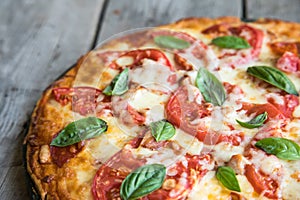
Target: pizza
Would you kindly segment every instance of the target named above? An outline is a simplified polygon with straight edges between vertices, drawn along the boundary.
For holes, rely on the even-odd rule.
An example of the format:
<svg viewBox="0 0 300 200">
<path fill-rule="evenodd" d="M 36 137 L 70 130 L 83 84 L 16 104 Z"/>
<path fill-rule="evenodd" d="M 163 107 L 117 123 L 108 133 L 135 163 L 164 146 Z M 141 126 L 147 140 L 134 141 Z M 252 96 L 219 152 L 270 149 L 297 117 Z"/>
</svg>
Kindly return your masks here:
<svg viewBox="0 0 300 200">
<path fill-rule="evenodd" d="M 46 89 L 34 110 L 25 143 L 26 147 L 26 167 L 41 199 L 54 200 L 60 199 L 123 200 L 135 199 L 148 200 L 166 199 L 170 200 L 229 199 L 233 200 L 254 199 L 300 199 L 300 110 L 299 101 L 300 79 L 300 25 L 296 23 L 267 19 L 246 23 L 235 17 L 222 17 L 217 19 L 201 18 L 190 18 L 159 27 L 131 32 L 110 40 L 80 58 L 76 65 Z"/>
</svg>

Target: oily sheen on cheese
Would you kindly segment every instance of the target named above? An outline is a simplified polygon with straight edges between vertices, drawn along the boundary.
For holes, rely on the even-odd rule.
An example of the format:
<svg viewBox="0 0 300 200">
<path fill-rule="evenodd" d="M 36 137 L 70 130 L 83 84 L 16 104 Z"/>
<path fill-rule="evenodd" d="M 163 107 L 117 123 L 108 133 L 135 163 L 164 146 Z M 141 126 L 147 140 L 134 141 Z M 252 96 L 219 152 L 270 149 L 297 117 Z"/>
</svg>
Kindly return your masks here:
<svg viewBox="0 0 300 200">
<path fill-rule="evenodd" d="M 160 164 L 166 167 L 166 177 L 159 188 L 137 199 L 170 199 L 208 200 L 223 199 L 276 199 L 291 200 L 300 199 L 300 160 L 283 160 L 254 146 L 256 142 L 265 138 L 273 137 L 286 138 L 300 145 L 300 114 L 299 97 L 252 76 L 246 70 L 252 66 L 269 66 L 280 70 L 292 81 L 298 93 L 300 89 L 300 35 L 290 33 L 288 36 L 282 31 L 291 29 L 300 30 L 300 25 L 281 21 L 263 20 L 252 23 L 245 23 L 232 17 L 214 19 L 200 18 L 185 19 L 175 23 L 135 33 L 111 40 L 86 55 L 60 79 L 52 84 L 44 93 L 33 113 L 30 129 L 25 141 L 27 146 L 26 158 L 27 162 L 27 170 L 36 186 L 37 192 L 42 199 L 92 199 L 96 200 L 122 199 L 120 192 L 121 184 L 128 175 L 139 166 Z M 96 117 L 106 122 L 107 130 L 100 135 L 65 147 L 57 147 L 50 144 L 63 129 L 72 122 L 88 117 Z M 219 80 L 226 95 L 222 105 L 215 105 L 206 98 L 197 82 L 200 68 L 205 68 Z M 250 44 L 250 48 L 242 49 L 221 48 L 211 42 L 215 38 L 229 35 L 242 38 Z M 220 166 L 227 166 L 232 168 L 241 190 L 240 192 L 229 189 L 216 177 L 217 171 Z M 108 95 L 105 90 L 125 68 L 128 68 L 128 88 L 120 95 Z M 153 123 L 161 120 L 169 122 L 174 128 L 174 135 L 166 140 L 158 141 L 150 128 Z M 162 46 L 154 40 L 159 36 L 175 37 L 188 43 L 187 47 L 175 49 Z M 268 116 L 261 126 L 251 129 L 241 126 L 237 121 L 248 122 L 266 111 Z M 278 59 L 287 59 L 291 64 L 289 72 L 278 63 Z M 292 59 L 284 52 L 294 52 Z M 208 85 L 213 91 L 215 85 Z M 287 43 L 286 38 L 290 37 Z"/>
</svg>

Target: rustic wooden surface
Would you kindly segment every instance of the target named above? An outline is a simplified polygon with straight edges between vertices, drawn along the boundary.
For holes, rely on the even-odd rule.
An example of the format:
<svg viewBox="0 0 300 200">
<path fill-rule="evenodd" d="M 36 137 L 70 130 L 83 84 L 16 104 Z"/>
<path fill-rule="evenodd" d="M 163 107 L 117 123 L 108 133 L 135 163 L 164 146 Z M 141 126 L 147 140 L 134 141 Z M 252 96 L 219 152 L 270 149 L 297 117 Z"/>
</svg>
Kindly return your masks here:
<svg viewBox="0 0 300 200">
<path fill-rule="evenodd" d="M 41 95 L 42 90 L 71 65 L 83 54 L 112 35 L 127 30 L 140 27 L 149 27 L 161 24 L 172 22 L 184 17 L 197 16 L 203 16 L 214 17 L 228 15 L 253 18 L 262 17 L 272 17 L 295 21 L 300 21 L 299 9 L 300 5 L 300 0 L 208 0 L 204 1 L 194 0 L 83 0 L 54 0 L 50 1 L 28 0 L 0 0 L 0 7 L 0 196 L 0 200 L 23 199 L 30 199 L 27 192 L 22 161 L 22 144 L 24 136 L 21 132 L 25 123 L 29 118 L 35 103 Z"/>
</svg>

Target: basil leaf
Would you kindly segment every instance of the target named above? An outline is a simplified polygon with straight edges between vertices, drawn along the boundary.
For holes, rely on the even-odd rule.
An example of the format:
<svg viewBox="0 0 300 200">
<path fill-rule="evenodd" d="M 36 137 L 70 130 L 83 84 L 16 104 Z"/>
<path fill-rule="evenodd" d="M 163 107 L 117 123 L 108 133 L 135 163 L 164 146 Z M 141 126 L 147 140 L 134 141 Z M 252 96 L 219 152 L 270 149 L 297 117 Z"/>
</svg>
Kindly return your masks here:
<svg viewBox="0 0 300 200">
<path fill-rule="evenodd" d="M 253 76 L 262 80 L 280 89 L 281 89 L 290 94 L 293 94 L 297 96 L 299 95 L 293 83 L 284 73 L 277 69 L 272 67 L 264 66 L 251 66 L 253 67 L 248 67 L 247 72 L 248 73 Z"/>
<path fill-rule="evenodd" d="M 226 96 L 224 88 L 221 82 L 211 73 L 206 69 L 202 67 L 201 67 L 198 72 L 196 79 L 196 85 L 199 89 L 205 100 L 206 101 L 212 103 L 213 105 L 217 105 L 221 106 L 224 103 Z"/>
<path fill-rule="evenodd" d="M 151 165 L 146 165 L 139 168 L 134 171 L 127 176 L 122 183 L 120 190 L 120 195 L 123 200 L 132 200 L 137 199 L 146 195 L 160 188 L 162 185 L 166 175 L 166 168 L 164 165 L 158 164 L 149 164 Z"/>
<path fill-rule="evenodd" d="M 257 128 L 263 125 L 264 121 L 265 122 L 267 118 L 267 112 L 263 112 L 265 113 L 259 115 L 247 122 L 242 122 L 238 120 L 235 120 L 243 127 L 251 129 L 256 128 Z"/>
<path fill-rule="evenodd" d="M 54 146 L 63 147 L 71 145 L 79 142 L 83 140 L 89 139 L 98 136 L 107 130 L 107 123 L 101 119 L 94 117 L 87 117 L 89 118 L 85 118 L 72 122 L 65 127 L 58 135 L 58 136 L 53 139 L 50 145 Z"/>
<path fill-rule="evenodd" d="M 247 41 L 242 38 L 234 36 L 223 36 L 215 38 L 214 38 L 211 43 L 217 46 L 222 48 L 235 49 L 246 49 L 251 47 L 251 46 Z"/>
<path fill-rule="evenodd" d="M 110 85 L 105 88 L 102 93 L 103 93 L 108 96 L 117 95 L 121 95 L 125 93 L 128 89 L 129 76 L 129 72 L 128 68 L 125 68 L 122 72 L 115 77 L 114 78 L 110 84 Z"/>
<path fill-rule="evenodd" d="M 300 160 L 300 148 L 298 144 L 291 140 L 283 138 L 278 138 L 272 137 L 270 138 L 265 138 L 256 142 L 255 146 L 261 149 L 266 152 L 266 153 L 275 155 L 276 156 L 281 159 L 286 160 Z"/>
<path fill-rule="evenodd" d="M 150 123 L 150 126 L 151 132 L 156 141 L 168 140 L 169 139 L 175 135 L 175 129 L 173 125 L 165 120 L 161 120 L 159 121 Z"/>
<path fill-rule="evenodd" d="M 176 37 L 170 36 L 157 36 L 154 38 L 154 42 L 158 45 L 162 47 L 173 49 L 183 49 L 188 48 L 191 44 L 188 42 L 184 40 L 180 39 Z"/>
<path fill-rule="evenodd" d="M 223 166 L 219 166 L 216 173 L 216 177 L 227 189 L 239 192 L 241 192 L 241 190 L 237 179 L 234 171 L 231 167 Z"/>
</svg>

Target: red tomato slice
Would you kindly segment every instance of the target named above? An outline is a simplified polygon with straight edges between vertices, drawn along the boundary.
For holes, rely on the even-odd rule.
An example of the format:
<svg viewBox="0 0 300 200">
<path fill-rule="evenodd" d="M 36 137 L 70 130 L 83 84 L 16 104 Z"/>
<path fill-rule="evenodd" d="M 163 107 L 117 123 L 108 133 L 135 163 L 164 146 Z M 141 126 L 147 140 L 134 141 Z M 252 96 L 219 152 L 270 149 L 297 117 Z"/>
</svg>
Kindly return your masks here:
<svg viewBox="0 0 300 200">
<path fill-rule="evenodd" d="M 124 57 L 131 57 L 133 58 L 133 62 L 127 66 L 121 66 L 117 64 L 117 59 L 113 61 L 110 65 L 111 68 L 115 69 L 119 69 L 123 67 L 127 67 L 132 68 L 142 65 L 142 60 L 146 58 L 149 59 L 153 60 L 159 63 L 168 67 L 172 70 L 173 70 L 173 68 L 170 62 L 166 56 L 162 51 L 155 49 L 144 49 L 142 50 L 133 50 L 125 53 L 120 56 L 119 58 Z"/>
<path fill-rule="evenodd" d="M 277 190 L 279 186 L 278 182 L 272 179 L 268 176 L 262 173 L 255 168 L 254 165 L 247 164 L 246 166 L 245 164 L 245 175 L 252 186 L 253 186 L 255 191 L 259 194 L 261 194 L 263 191 L 265 196 L 272 199 L 276 199 L 280 198 L 278 195 Z"/>
<path fill-rule="evenodd" d="M 291 73 L 296 72 L 298 72 L 300 69 L 300 58 L 296 55 L 293 53 L 289 52 L 285 52 L 278 60 L 276 64 L 276 67 L 281 70 L 285 72 Z"/>
<path fill-rule="evenodd" d="M 127 108 L 128 112 L 131 116 L 136 124 L 140 125 L 144 124 L 144 123 L 146 119 L 146 117 L 141 113 L 137 111 L 131 106 L 128 104 Z"/>
<path fill-rule="evenodd" d="M 100 90 L 95 88 L 89 87 L 78 87 L 70 88 L 62 87 L 60 88 L 55 88 L 52 90 L 55 100 L 59 102 L 63 106 L 70 102 L 71 102 L 72 106 L 72 110 L 81 114 L 81 115 L 85 115 L 96 112 L 95 111 L 95 110 L 97 103 L 97 99 L 101 92 Z"/>
<path fill-rule="evenodd" d="M 173 124 L 174 125 L 178 127 L 192 135 L 196 136 L 199 128 L 198 125 L 194 125 L 192 122 L 193 120 L 202 118 L 211 114 L 207 107 L 209 105 L 203 104 L 198 104 L 195 100 L 191 101 L 189 101 L 188 96 L 188 90 L 186 86 L 181 86 L 183 87 L 178 88 L 169 100 L 166 106 L 166 108 L 167 120 Z"/>
<path fill-rule="evenodd" d="M 291 42 L 274 42 L 276 43 L 271 43 L 270 46 L 271 50 L 277 54 L 282 55 L 286 52 L 290 52 L 296 55 L 298 55 L 298 49 L 299 43 Z"/>
<path fill-rule="evenodd" d="M 268 98 L 268 102 L 275 106 L 286 118 L 293 118 L 293 113 L 295 109 L 299 104 L 299 97 L 296 97 L 298 96 L 288 94 L 283 97 L 284 102 L 283 104 L 279 104 L 272 98 Z"/>
<path fill-rule="evenodd" d="M 84 140 L 80 142 L 66 147 L 62 147 L 50 146 L 50 152 L 52 160 L 58 167 L 61 167 L 71 159 L 75 157 L 83 148 L 85 144 Z M 53 138 L 54 139 L 57 135 Z"/>
</svg>

